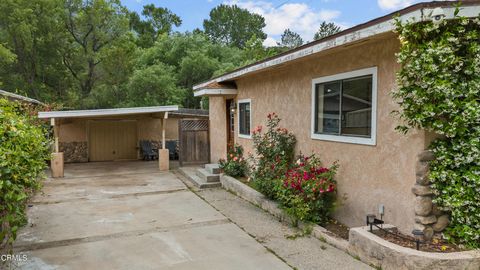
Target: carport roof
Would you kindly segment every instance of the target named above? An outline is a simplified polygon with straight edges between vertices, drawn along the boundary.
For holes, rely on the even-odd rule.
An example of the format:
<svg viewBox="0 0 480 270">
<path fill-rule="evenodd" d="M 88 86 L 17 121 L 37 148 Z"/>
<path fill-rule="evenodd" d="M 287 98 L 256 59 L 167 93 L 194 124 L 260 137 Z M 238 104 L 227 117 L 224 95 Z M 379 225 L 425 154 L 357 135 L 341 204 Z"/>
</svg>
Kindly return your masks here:
<svg viewBox="0 0 480 270">
<path fill-rule="evenodd" d="M 86 117 L 107 116 L 130 115 L 135 114 L 139 114 L 154 113 L 163 112 L 178 111 L 178 106 L 174 105 L 175 106 L 166 106 L 144 107 L 123 108 L 107 109 L 83 110 L 57 111 L 53 111 L 39 112 L 38 115 L 39 118 L 79 118 Z"/>
</svg>

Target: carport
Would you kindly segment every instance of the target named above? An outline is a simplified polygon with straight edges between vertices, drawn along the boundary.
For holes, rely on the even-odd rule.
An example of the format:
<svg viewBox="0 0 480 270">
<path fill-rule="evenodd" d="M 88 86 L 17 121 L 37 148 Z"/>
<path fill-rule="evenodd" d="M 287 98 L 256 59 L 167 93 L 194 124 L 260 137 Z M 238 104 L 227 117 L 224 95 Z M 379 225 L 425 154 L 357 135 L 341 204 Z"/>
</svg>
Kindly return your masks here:
<svg viewBox="0 0 480 270">
<path fill-rule="evenodd" d="M 53 177 L 63 177 L 64 159 L 64 153 L 60 151 L 60 141 L 73 141 L 74 152 L 80 153 L 85 157 L 85 161 L 104 161 L 135 160 L 140 158 L 139 147 L 139 140 L 148 136 L 153 136 L 161 139 L 161 145 L 159 151 L 159 170 L 169 170 L 169 152 L 166 148 L 166 132 L 169 128 L 167 122 L 170 112 L 178 111 L 178 106 L 157 106 L 153 107 L 120 108 L 110 109 L 84 110 L 57 111 L 39 112 L 38 117 L 42 119 L 50 119 L 50 123 L 53 128 L 54 140 L 53 155 L 51 163 Z M 169 127 L 175 130 L 179 127 Z"/>
</svg>

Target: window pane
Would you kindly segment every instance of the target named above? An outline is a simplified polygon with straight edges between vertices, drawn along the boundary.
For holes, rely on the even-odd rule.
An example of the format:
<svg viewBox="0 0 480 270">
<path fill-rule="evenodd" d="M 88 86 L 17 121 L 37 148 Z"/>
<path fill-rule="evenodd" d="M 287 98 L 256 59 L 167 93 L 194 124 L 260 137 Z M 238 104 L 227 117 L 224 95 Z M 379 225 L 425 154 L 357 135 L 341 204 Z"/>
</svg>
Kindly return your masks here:
<svg viewBox="0 0 480 270">
<path fill-rule="evenodd" d="M 317 85 L 316 94 L 316 114 L 315 129 L 315 133 L 339 134 L 339 126 L 340 104 L 340 98 L 341 82 L 331 82 Z"/>
<path fill-rule="evenodd" d="M 239 106 L 239 123 L 240 125 L 239 130 L 240 134 L 246 135 L 250 135 L 250 103 L 240 103 Z"/>
<path fill-rule="evenodd" d="M 341 134 L 349 135 L 366 136 L 371 137 L 372 100 L 372 76 L 367 77 L 364 77 L 346 80 L 343 81 L 342 90 L 342 125 Z"/>
</svg>

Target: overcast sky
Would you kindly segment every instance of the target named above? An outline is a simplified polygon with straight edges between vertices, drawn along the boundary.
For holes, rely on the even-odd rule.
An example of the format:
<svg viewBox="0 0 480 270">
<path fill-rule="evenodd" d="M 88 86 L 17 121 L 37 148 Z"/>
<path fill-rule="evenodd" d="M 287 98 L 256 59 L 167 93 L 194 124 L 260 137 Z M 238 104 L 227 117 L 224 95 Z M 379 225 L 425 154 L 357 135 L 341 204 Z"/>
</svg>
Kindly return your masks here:
<svg viewBox="0 0 480 270">
<path fill-rule="evenodd" d="M 122 3 L 127 6 L 130 10 L 134 10 L 140 13 L 143 5 L 152 3 L 161 7 L 166 7 L 171 10 L 182 18 L 183 22 L 182 26 L 177 29 L 179 31 L 192 30 L 196 28 L 202 28 L 203 20 L 207 18 L 211 9 L 220 4 L 236 4 L 241 7 L 262 15 L 266 21 L 266 26 L 264 30 L 268 37 L 264 44 L 267 45 L 275 45 L 283 32 L 287 27 L 300 34 L 305 41 L 311 41 L 319 25 L 323 21 L 334 22 L 344 28 L 350 27 L 390 13 L 397 10 L 415 3 L 428 1 L 406 0 L 293 0 L 289 1 L 285 0 L 263 0 L 259 1 L 247 0 L 122 0 Z"/>
</svg>

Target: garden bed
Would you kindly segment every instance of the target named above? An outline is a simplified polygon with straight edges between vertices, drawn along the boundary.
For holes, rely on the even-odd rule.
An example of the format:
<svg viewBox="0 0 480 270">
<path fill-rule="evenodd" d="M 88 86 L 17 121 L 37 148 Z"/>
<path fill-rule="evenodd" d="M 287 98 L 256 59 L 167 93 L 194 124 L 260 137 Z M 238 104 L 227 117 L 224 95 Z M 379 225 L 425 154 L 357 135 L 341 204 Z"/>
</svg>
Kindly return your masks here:
<svg viewBox="0 0 480 270">
<path fill-rule="evenodd" d="M 441 269 L 450 270 L 456 269 L 469 270 L 476 270 L 480 269 L 480 251 L 476 250 L 457 252 L 444 253 L 420 251 L 409 247 L 404 247 L 392 242 L 386 240 L 369 231 L 369 227 L 359 227 L 350 229 L 348 252 L 354 256 L 367 263 L 385 269 Z M 385 223 L 384 228 L 393 228 L 395 227 Z"/>
<path fill-rule="evenodd" d="M 402 234 L 395 228 L 388 230 L 374 230 L 373 233 L 381 238 L 390 242 L 406 248 L 416 249 L 416 243 L 414 237 Z M 444 239 L 434 238 L 432 240 L 426 241 L 422 241 L 419 247 L 419 251 L 434 252 L 440 252 L 444 253 L 464 251 L 468 250 L 463 247 L 455 244 L 447 243 Z"/>
<path fill-rule="evenodd" d="M 226 175 L 222 175 L 221 178 L 222 187 L 225 189 L 234 193 L 238 196 L 254 204 L 278 218 L 279 220 L 284 221 L 291 222 L 291 220 L 279 206 L 278 203 L 268 199 L 262 194 L 250 186 L 235 178 Z M 348 246 L 348 241 L 344 238 L 325 228 L 318 225 L 312 225 L 312 235 L 320 240 L 325 242 L 341 250 L 346 251 Z M 307 228 L 310 224 L 299 223 L 298 226 L 302 229 Z M 345 228 L 341 229 L 338 222 L 335 226 L 338 231 L 343 230 L 343 235 L 345 232 Z M 332 221 L 331 224 L 335 224 Z"/>
</svg>

